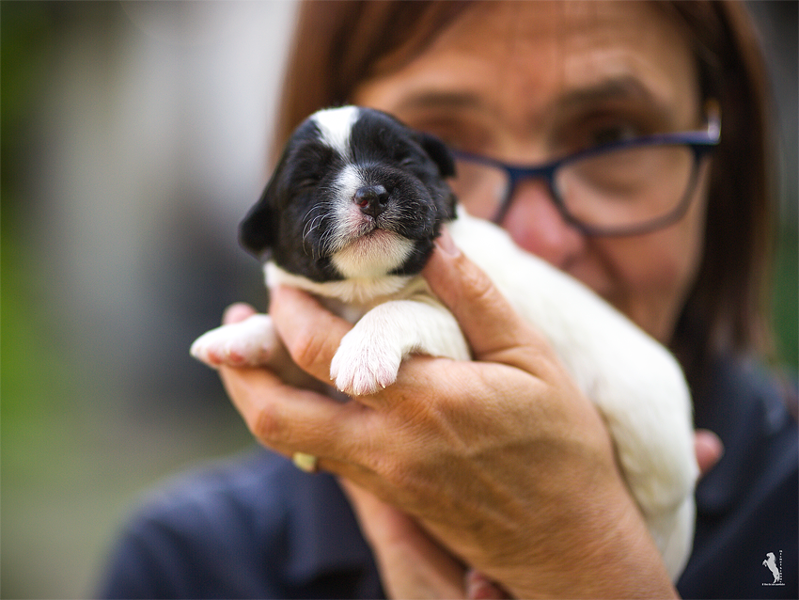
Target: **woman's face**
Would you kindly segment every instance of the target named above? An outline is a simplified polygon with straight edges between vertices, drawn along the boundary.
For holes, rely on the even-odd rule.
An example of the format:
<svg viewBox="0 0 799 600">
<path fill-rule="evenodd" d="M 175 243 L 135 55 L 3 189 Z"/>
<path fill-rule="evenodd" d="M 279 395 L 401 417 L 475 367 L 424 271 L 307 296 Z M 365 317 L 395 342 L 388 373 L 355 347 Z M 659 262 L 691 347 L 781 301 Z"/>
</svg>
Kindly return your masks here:
<svg viewBox="0 0 799 600">
<path fill-rule="evenodd" d="M 425 51 L 397 71 L 380 74 L 359 86 L 352 101 L 389 112 L 413 127 L 436 134 L 455 147 L 515 164 L 536 164 L 609 139 L 653 133 L 701 129 L 703 122 L 695 65 L 687 43 L 664 14 L 647 2 L 483 2 L 467 9 Z M 519 245 L 584 282 L 660 341 L 669 343 L 681 308 L 696 275 L 702 254 L 707 176 L 704 170 L 689 211 L 676 223 L 653 233 L 623 237 L 587 237 L 563 219 L 540 181 L 525 181 L 517 190 L 510 210 L 502 223 Z"/>
</svg>

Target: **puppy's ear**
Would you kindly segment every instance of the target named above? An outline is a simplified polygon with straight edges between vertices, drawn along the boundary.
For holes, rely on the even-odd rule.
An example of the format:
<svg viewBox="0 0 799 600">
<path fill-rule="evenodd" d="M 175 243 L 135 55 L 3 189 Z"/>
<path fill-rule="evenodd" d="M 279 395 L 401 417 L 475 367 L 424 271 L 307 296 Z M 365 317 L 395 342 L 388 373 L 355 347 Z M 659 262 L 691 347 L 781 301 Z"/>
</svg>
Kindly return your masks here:
<svg viewBox="0 0 799 600">
<path fill-rule="evenodd" d="M 454 159 L 448 147 L 437 137 L 427 133 L 419 132 L 419 143 L 428 155 L 438 167 L 439 173 L 442 178 L 441 184 L 442 188 L 442 196 L 445 220 L 455 219 L 456 215 L 456 209 L 457 199 L 448 184 L 442 180 L 456 175 Z"/>
<path fill-rule="evenodd" d="M 239 242 L 249 253 L 259 258 L 277 242 L 277 214 L 276 210 L 278 190 L 289 152 L 289 148 L 287 147 L 274 171 L 259 200 L 250 210 L 239 226 Z"/>
<path fill-rule="evenodd" d="M 273 198 L 276 174 L 266 187 L 260 199 L 250 210 L 239 226 L 239 241 L 243 248 L 258 258 L 274 244 L 274 219 Z"/>
<path fill-rule="evenodd" d="M 259 258 L 277 243 L 278 219 L 277 208 L 279 189 L 283 179 L 283 175 L 291 149 L 291 142 L 286 147 L 275 169 L 258 202 L 252 207 L 239 226 L 239 242 L 249 253 Z"/>
<path fill-rule="evenodd" d="M 431 159 L 435 162 L 439 169 L 440 175 L 444 178 L 453 177 L 455 174 L 455 165 L 453 157 L 448 148 L 439 138 L 427 133 L 419 132 L 419 143 Z"/>
</svg>

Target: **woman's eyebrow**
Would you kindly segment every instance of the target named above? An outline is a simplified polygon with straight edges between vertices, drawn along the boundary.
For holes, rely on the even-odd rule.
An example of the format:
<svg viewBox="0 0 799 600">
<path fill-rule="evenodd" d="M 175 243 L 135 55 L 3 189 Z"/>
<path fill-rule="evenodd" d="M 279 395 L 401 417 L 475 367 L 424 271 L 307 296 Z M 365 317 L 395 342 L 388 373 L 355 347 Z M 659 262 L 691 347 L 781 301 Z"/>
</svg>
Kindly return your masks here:
<svg viewBox="0 0 799 600">
<path fill-rule="evenodd" d="M 615 77 L 609 77 L 596 83 L 566 88 L 549 100 L 540 111 L 536 120 L 541 119 L 551 123 L 562 123 L 577 115 L 588 113 L 596 109 L 606 108 L 615 104 L 632 105 L 644 108 L 666 126 L 672 125 L 675 118 L 674 112 L 665 99 L 659 96 L 637 77 L 625 74 Z M 432 110 L 439 111 L 462 111 L 467 110 L 487 114 L 495 114 L 496 109 L 477 91 L 469 89 L 460 90 L 423 88 L 416 90 L 411 90 L 402 96 L 393 108 L 398 114 L 412 114 L 416 111 Z"/>
<path fill-rule="evenodd" d="M 549 114 L 569 114 L 588 111 L 597 106 L 614 102 L 634 102 L 639 105 L 651 107 L 653 113 L 661 115 L 668 115 L 670 111 L 667 104 L 637 78 L 627 75 L 605 80 L 595 84 L 579 88 L 568 90 L 561 94 L 549 104 Z"/>
<path fill-rule="evenodd" d="M 625 75 L 607 79 L 598 83 L 566 90 L 550 102 L 551 108 L 574 109 L 589 107 L 598 103 L 616 100 L 635 100 L 657 105 L 659 109 L 665 110 L 665 103 L 637 78 L 629 75 Z M 416 109 L 446 106 L 455 107 L 477 107 L 485 105 L 478 94 L 469 90 L 462 91 L 454 90 L 432 90 L 412 92 L 400 100 L 396 109 Z"/>
<path fill-rule="evenodd" d="M 478 94 L 468 91 L 427 90 L 423 90 L 418 92 L 413 92 L 402 98 L 393 109 L 399 112 L 428 109 L 431 108 L 449 108 L 453 109 L 476 108 L 484 107 L 485 103 L 480 98 Z"/>
</svg>

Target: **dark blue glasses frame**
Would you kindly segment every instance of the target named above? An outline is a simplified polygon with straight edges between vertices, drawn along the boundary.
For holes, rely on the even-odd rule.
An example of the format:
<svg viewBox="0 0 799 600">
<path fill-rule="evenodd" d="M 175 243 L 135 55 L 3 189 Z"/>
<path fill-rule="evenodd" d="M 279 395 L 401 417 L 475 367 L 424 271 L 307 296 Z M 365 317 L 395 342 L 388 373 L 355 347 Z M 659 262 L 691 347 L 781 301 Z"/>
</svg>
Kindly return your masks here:
<svg viewBox="0 0 799 600">
<path fill-rule="evenodd" d="M 720 139 L 720 121 L 717 115 L 712 115 L 708 120 L 707 130 L 658 134 L 610 143 L 577 152 L 545 164 L 524 166 L 505 163 L 486 156 L 460 151 L 453 151 L 454 157 L 459 160 L 488 166 L 502 170 L 506 173 L 508 181 L 507 189 L 496 214 L 492 219 L 495 223 L 501 223 L 511 206 L 517 186 L 520 182 L 530 179 L 542 179 L 546 181 L 551 198 L 564 219 L 586 235 L 593 236 L 617 236 L 647 233 L 664 227 L 676 221 L 683 216 L 688 207 L 695 188 L 701 159 L 713 151 Z M 594 227 L 583 223 L 571 215 L 555 184 L 555 174 L 560 168 L 573 162 L 619 150 L 635 148 L 668 145 L 687 146 L 693 152 L 693 168 L 686 192 L 676 208 L 669 214 L 635 226 L 615 228 Z"/>
</svg>

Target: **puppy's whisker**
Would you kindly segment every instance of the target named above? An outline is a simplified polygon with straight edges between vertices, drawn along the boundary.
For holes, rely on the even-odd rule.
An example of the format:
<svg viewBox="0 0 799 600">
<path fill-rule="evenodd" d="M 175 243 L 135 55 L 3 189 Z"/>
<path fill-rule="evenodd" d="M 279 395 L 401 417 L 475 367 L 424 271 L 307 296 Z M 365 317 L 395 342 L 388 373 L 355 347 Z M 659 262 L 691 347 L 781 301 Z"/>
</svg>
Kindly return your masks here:
<svg viewBox="0 0 799 600">
<path fill-rule="evenodd" d="M 305 224 L 302 235 L 303 247 L 307 253 L 310 248 L 312 259 L 316 260 L 316 245 L 310 242 L 310 235 L 321 226 L 327 211 L 327 203 L 319 203 L 310 208 L 304 217 Z M 322 237 L 324 240 L 324 233 Z M 314 215 L 315 212 L 319 213 Z"/>
<path fill-rule="evenodd" d="M 309 238 L 312 233 L 319 227 L 319 222 L 322 216 L 323 215 L 317 215 L 310 221 L 306 223 L 302 236 L 303 241 L 303 245 L 306 246 L 306 251 L 309 244 Z M 313 246 L 311 243 L 311 247 L 313 251 Z"/>
<path fill-rule="evenodd" d="M 332 254 L 340 248 L 342 244 L 341 236 L 335 231 L 331 230 L 324 233 L 320 240 L 320 245 L 326 255 Z"/>
</svg>

